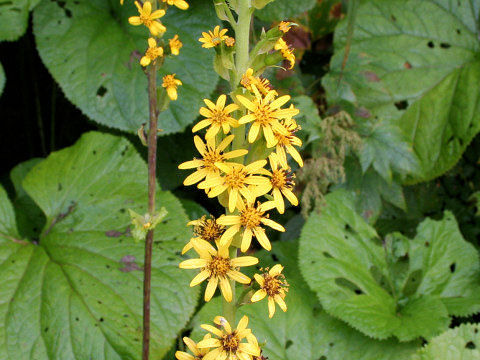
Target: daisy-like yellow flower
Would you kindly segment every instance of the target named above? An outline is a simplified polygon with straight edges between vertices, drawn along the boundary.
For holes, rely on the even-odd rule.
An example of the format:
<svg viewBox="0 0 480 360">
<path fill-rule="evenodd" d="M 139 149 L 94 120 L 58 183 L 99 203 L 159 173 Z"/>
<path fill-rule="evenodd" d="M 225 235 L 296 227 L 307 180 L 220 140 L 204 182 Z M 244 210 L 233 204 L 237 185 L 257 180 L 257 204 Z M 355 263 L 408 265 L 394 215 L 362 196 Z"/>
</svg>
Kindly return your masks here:
<svg viewBox="0 0 480 360">
<path fill-rule="evenodd" d="M 276 141 L 276 154 L 278 155 L 278 159 L 282 167 L 287 168 L 288 166 L 286 152 L 288 152 L 297 163 L 301 167 L 303 167 L 303 161 L 299 152 L 294 146 L 302 147 L 302 142 L 299 138 L 294 135 L 300 128 L 295 121 L 291 118 L 284 120 L 281 125 L 287 132 L 286 136 L 284 132 L 275 132 L 274 134 Z M 293 105 L 290 107 L 293 108 Z"/>
<path fill-rule="evenodd" d="M 206 48 L 210 48 L 214 47 L 218 45 L 223 41 L 227 39 L 228 37 L 229 36 L 225 35 L 227 33 L 228 29 L 224 29 L 220 30 L 220 26 L 217 25 L 214 29 L 212 33 L 211 29 L 207 34 L 206 32 L 202 32 L 202 37 L 198 39 L 202 43 L 202 47 Z"/>
<path fill-rule="evenodd" d="M 150 31 L 153 36 L 156 36 L 165 32 L 166 30 L 165 26 L 158 21 L 157 20 L 165 15 L 165 10 L 161 9 L 157 10 L 152 13 L 152 5 L 149 1 L 145 1 L 142 7 L 138 1 L 134 1 L 139 13 L 139 16 L 133 16 L 129 18 L 129 23 L 136 26 L 144 24 Z"/>
<path fill-rule="evenodd" d="M 206 139 L 213 138 L 216 136 L 220 129 L 223 129 L 224 134 L 230 133 L 230 128 L 239 126 L 237 120 L 229 115 L 232 112 L 239 109 L 239 106 L 233 103 L 225 106 L 226 100 L 226 95 L 222 94 L 217 100 L 216 104 L 208 99 L 203 99 L 208 108 L 204 107 L 200 107 L 199 113 L 206 118 L 200 121 L 193 127 L 192 132 L 196 132 L 210 125 L 205 137 Z"/>
<path fill-rule="evenodd" d="M 298 200 L 292 190 L 295 185 L 294 178 L 293 174 L 290 173 L 290 169 L 286 167 L 281 166 L 279 158 L 276 153 L 271 153 L 269 156 L 269 161 L 271 169 L 271 172 L 269 172 L 270 180 L 270 185 L 271 187 L 268 191 L 272 190 L 272 194 L 274 199 L 275 206 L 281 215 L 284 213 L 285 207 L 283 196 L 289 200 L 292 205 L 297 206 L 298 204 Z"/>
<path fill-rule="evenodd" d="M 250 278 L 237 270 L 239 267 L 256 265 L 258 263 L 258 259 L 252 256 L 244 256 L 231 259 L 229 255 L 228 247 L 220 246 L 217 251 L 211 244 L 204 240 L 194 239 L 192 243 L 194 250 L 199 254 L 200 258 L 186 260 L 180 263 L 179 267 L 183 269 L 201 269 L 200 273 L 194 277 L 190 284 L 191 287 L 195 286 L 208 279 L 208 283 L 206 289 L 204 298 L 207 302 L 211 300 L 216 290 L 217 286 L 219 286 L 222 294 L 226 301 L 231 302 L 233 297 L 232 290 L 229 279 L 244 284 L 250 284 Z"/>
<path fill-rule="evenodd" d="M 148 41 L 149 48 L 146 51 L 145 55 L 141 58 L 140 63 L 144 67 L 149 65 L 152 62 L 156 63 L 155 62 L 157 58 L 163 56 L 163 48 L 157 46 L 157 41 L 153 38 L 149 38 Z"/>
<path fill-rule="evenodd" d="M 171 39 L 169 41 L 169 45 L 171 50 L 171 54 L 174 55 L 179 55 L 179 51 L 182 46 L 183 48 L 183 45 L 181 41 L 179 39 L 178 35 L 176 35 Z"/>
<path fill-rule="evenodd" d="M 273 91 L 275 96 L 278 95 L 276 91 L 272 89 L 270 83 L 267 79 L 253 76 L 254 71 L 250 67 L 243 75 L 240 83 L 244 87 L 249 91 L 253 93 L 253 86 L 257 88 L 257 89 L 262 95 L 266 95 L 269 91 Z"/>
<path fill-rule="evenodd" d="M 207 348 L 198 348 L 197 344 L 191 339 L 187 337 L 183 337 L 184 342 L 192 353 L 193 355 L 190 354 L 182 351 L 176 351 L 175 355 L 176 359 L 181 360 L 202 360 L 207 353 L 208 355 L 209 349 Z M 207 340 L 211 338 L 211 334 L 206 334 L 203 339 L 203 340 Z"/>
<path fill-rule="evenodd" d="M 225 40 L 225 45 L 229 47 L 233 47 L 235 44 L 235 38 L 227 36 L 227 38 Z"/>
<path fill-rule="evenodd" d="M 181 81 L 175 78 L 175 74 L 170 74 L 172 75 L 167 75 L 163 77 L 163 80 L 162 87 L 166 88 L 167 93 L 170 99 L 174 101 L 175 100 L 177 100 L 178 96 L 177 91 L 177 87 L 182 85 Z"/>
<path fill-rule="evenodd" d="M 243 231 L 241 242 L 241 251 L 245 252 L 249 249 L 253 236 L 255 236 L 262 247 L 268 251 L 271 251 L 271 244 L 262 225 L 268 226 L 278 231 L 284 232 L 285 228 L 268 217 L 265 212 L 274 208 L 276 204 L 272 201 L 268 201 L 264 203 L 255 205 L 253 202 L 247 202 L 247 204 L 243 204 L 243 202 L 239 202 L 237 206 L 239 210 L 239 215 L 223 215 L 217 219 L 218 223 L 225 226 L 230 226 L 224 233 L 220 240 L 220 246 L 229 246 L 234 236 L 239 232 Z"/>
<path fill-rule="evenodd" d="M 218 338 L 204 339 L 196 345 L 200 348 L 215 348 L 208 353 L 202 360 L 253 360 L 253 357 L 260 357 L 260 348 L 256 339 L 248 327 L 248 318 L 245 314 L 239 322 L 235 330 L 232 329 L 229 323 L 224 317 L 220 316 L 215 317 L 214 323 L 222 327 L 222 330 L 216 327 L 208 324 L 202 324 L 201 327 L 210 332 Z M 243 338 L 248 341 L 242 342 Z"/>
<path fill-rule="evenodd" d="M 253 143 L 256 139 L 261 128 L 268 148 L 275 146 L 277 142 L 273 132 L 276 132 L 284 135 L 288 135 L 288 131 L 279 122 L 280 119 L 286 119 L 298 114 L 299 110 L 294 108 L 284 109 L 280 107 L 290 100 L 290 95 L 285 95 L 275 99 L 276 92 L 270 91 L 263 97 L 254 86 L 252 88 L 255 94 L 255 99 L 252 101 L 241 95 L 237 95 L 237 99 L 249 110 L 248 114 L 239 119 L 239 123 L 242 124 L 253 122 L 250 128 L 248 136 L 248 142 Z"/>
<path fill-rule="evenodd" d="M 278 26 L 279 30 L 283 32 L 283 33 L 287 33 L 290 29 L 291 27 L 291 23 L 289 22 L 281 21 Z"/>
<path fill-rule="evenodd" d="M 224 175 L 213 175 L 198 185 L 198 188 L 208 190 L 208 197 L 212 198 L 218 196 L 228 190 L 229 199 L 228 204 L 229 211 L 233 212 L 241 201 L 240 197 L 244 198 L 252 204 L 255 200 L 255 194 L 258 193 L 257 186 L 262 187 L 269 183 L 269 179 L 255 174 L 266 172 L 263 168 L 266 164 L 266 160 L 258 160 L 246 166 L 242 164 L 234 163 L 216 163 L 217 167 L 224 172 Z"/>
<path fill-rule="evenodd" d="M 279 38 L 274 46 L 275 51 L 276 50 L 281 51 L 282 55 L 290 64 L 290 69 L 294 68 L 295 62 L 295 56 L 290 48 L 285 41 L 281 38 L 280 39 Z"/>
<path fill-rule="evenodd" d="M 185 162 L 179 165 L 178 168 L 183 170 L 196 168 L 197 170 L 186 178 L 183 183 L 185 186 L 189 186 L 213 175 L 220 175 L 220 171 L 216 164 L 221 163 L 225 163 L 226 160 L 243 156 L 247 154 L 249 150 L 239 149 L 224 153 L 225 148 L 227 148 L 234 139 L 234 135 L 230 135 L 223 139 L 217 147 L 216 145 L 215 138 L 207 139 L 205 144 L 198 135 L 194 137 L 194 143 L 198 151 L 202 157 L 202 159 L 196 159 Z"/>
<path fill-rule="evenodd" d="M 165 1 L 168 5 L 172 6 L 173 5 L 182 10 L 186 10 L 189 8 L 189 4 L 186 1 L 182 0 L 162 0 L 165 4 Z"/>
<path fill-rule="evenodd" d="M 182 255 L 188 251 L 193 248 L 192 240 L 201 239 L 206 241 L 212 244 L 215 244 L 218 248 L 221 236 L 222 236 L 226 228 L 222 225 L 218 224 L 216 219 L 212 215 L 208 218 L 204 215 L 199 219 L 191 221 L 186 225 L 190 226 L 194 226 L 193 233 L 194 237 L 188 242 L 182 250 Z"/>
<path fill-rule="evenodd" d="M 251 302 L 256 302 L 261 300 L 266 297 L 268 297 L 268 304 L 269 318 L 272 318 L 275 312 L 275 304 L 276 302 L 285 313 L 287 310 L 287 306 L 284 300 L 287 292 L 288 292 L 288 285 L 283 274 L 281 274 L 284 266 L 277 264 L 267 272 L 261 275 L 257 274 L 254 275 L 255 279 L 260 286 L 260 290 L 254 293 L 251 299 Z"/>
</svg>

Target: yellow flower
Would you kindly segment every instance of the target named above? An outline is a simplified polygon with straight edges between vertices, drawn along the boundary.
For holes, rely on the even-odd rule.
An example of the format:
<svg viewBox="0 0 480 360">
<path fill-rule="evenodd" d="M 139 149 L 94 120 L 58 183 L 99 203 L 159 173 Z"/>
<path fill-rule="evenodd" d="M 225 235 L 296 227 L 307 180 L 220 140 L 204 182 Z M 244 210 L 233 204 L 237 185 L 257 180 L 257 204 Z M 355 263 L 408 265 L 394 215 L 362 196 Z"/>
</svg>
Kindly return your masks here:
<svg viewBox="0 0 480 360">
<path fill-rule="evenodd" d="M 184 342 L 193 354 L 193 355 L 187 353 L 182 351 L 176 351 L 175 355 L 176 359 L 181 360 L 202 360 L 207 353 L 208 355 L 209 349 L 207 348 L 198 348 L 197 344 L 191 339 L 187 337 L 183 337 Z M 203 339 L 203 340 L 207 340 L 211 338 L 211 334 L 206 334 Z"/>
<path fill-rule="evenodd" d="M 283 226 L 268 218 L 268 213 L 265 217 L 265 212 L 275 207 L 275 203 L 273 201 L 269 201 L 262 204 L 255 205 L 252 203 L 247 202 L 246 206 L 243 202 L 238 202 L 239 214 L 237 215 L 222 215 L 217 221 L 220 225 L 231 226 L 225 231 L 220 240 L 220 246 L 230 245 L 230 243 L 233 238 L 238 232 L 243 231 L 241 243 L 241 251 L 246 252 L 250 246 L 252 238 L 254 235 L 262 247 L 270 252 L 271 248 L 271 244 L 262 225 L 268 226 L 278 231 L 284 232 L 286 230 Z"/>
<path fill-rule="evenodd" d="M 276 142 L 276 154 L 278 155 L 278 159 L 280 163 L 284 168 L 288 167 L 286 152 L 288 152 L 292 157 L 299 165 L 301 167 L 303 167 L 303 161 L 300 154 L 293 146 L 302 146 L 302 141 L 298 137 L 294 136 L 295 132 L 299 130 L 300 128 L 292 118 L 284 120 L 281 124 L 282 126 L 287 132 L 287 135 L 283 132 L 275 132 L 274 134 Z M 290 106 L 293 108 L 293 105 Z"/>
<path fill-rule="evenodd" d="M 173 5 L 177 7 L 182 10 L 187 10 L 189 6 L 187 2 L 183 0 L 162 0 L 165 4 L 165 1 L 168 5 L 172 6 Z"/>
<path fill-rule="evenodd" d="M 294 68 L 295 62 L 295 57 L 292 51 L 287 44 L 281 37 L 280 40 L 279 38 L 274 46 L 274 49 L 277 50 L 281 51 L 282 55 L 286 60 L 290 62 L 290 69 Z"/>
<path fill-rule="evenodd" d="M 185 246 L 182 250 L 182 255 L 188 251 L 193 248 L 192 240 L 201 239 L 206 241 L 212 244 L 214 244 L 218 247 L 220 239 L 223 234 L 225 230 L 224 226 L 219 224 L 215 218 L 216 217 L 211 216 L 208 218 L 204 215 L 199 219 L 191 221 L 186 225 L 190 226 L 194 226 L 193 232 L 194 236 Z"/>
<path fill-rule="evenodd" d="M 266 95 L 269 91 L 273 91 L 275 96 L 278 95 L 276 91 L 272 89 L 269 81 L 264 78 L 256 77 L 253 75 L 254 71 L 251 67 L 243 75 L 240 83 L 244 87 L 251 92 L 253 92 L 253 86 L 257 88 L 257 89 L 262 95 Z"/>
<path fill-rule="evenodd" d="M 169 41 L 169 45 L 171 50 L 171 54 L 174 55 L 179 55 L 179 51 L 180 49 L 183 45 L 181 41 L 179 39 L 178 35 L 176 35 L 171 39 Z"/>
<path fill-rule="evenodd" d="M 175 74 L 170 74 L 172 75 L 167 75 L 163 77 L 163 80 L 162 87 L 166 88 L 167 93 L 170 99 L 173 100 L 177 100 L 178 95 L 177 92 L 177 87 L 183 84 L 182 83 L 179 79 L 175 79 Z"/>
<path fill-rule="evenodd" d="M 250 284 L 250 278 L 237 270 L 239 267 L 256 265 L 259 259 L 251 256 L 244 256 L 231 259 L 229 255 L 228 247 L 220 246 L 217 251 L 211 244 L 204 240 L 194 239 L 192 243 L 194 249 L 199 254 L 200 258 L 186 260 L 180 263 L 179 267 L 183 269 L 201 269 L 200 273 L 194 277 L 190 284 L 191 287 L 195 286 L 208 279 L 204 298 L 206 302 L 210 301 L 214 294 L 218 285 L 219 285 L 222 294 L 226 301 L 231 302 L 233 297 L 232 290 L 230 283 L 230 279 L 243 284 Z"/>
<path fill-rule="evenodd" d="M 208 197 L 212 198 L 218 196 L 227 190 L 229 195 L 228 206 L 230 212 L 233 212 L 238 205 L 238 201 L 241 196 L 251 203 L 255 202 L 255 194 L 259 191 L 255 188 L 259 186 L 264 186 L 269 183 L 269 179 L 265 177 L 256 175 L 265 171 L 263 168 L 266 164 L 266 160 L 258 160 L 246 166 L 242 164 L 234 163 L 216 163 L 216 166 L 226 174 L 222 175 L 213 175 L 198 185 L 199 189 L 208 189 Z"/>
<path fill-rule="evenodd" d="M 214 164 L 219 163 L 225 163 L 226 160 L 246 155 L 249 150 L 239 149 L 224 153 L 225 148 L 227 148 L 233 140 L 234 135 L 230 135 L 223 139 L 221 143 L 216 148 L 215 138 L 208 139 L 205 144 L 199 136 L 195 136 L 194 139 L 195 146 L 202 157 L 202 159 L 196 159 L 182 163 L 177 167 L 180 169 L 192 169 L 196 167 L 197 171 L 188 176 L 184 181 L 184 186 L 190 186 L 212 175 L 220 175 L 220 169 Z"/>
<path fill-rule="evenodd" d="M 203 43 L 201 47 L 207 48 L 211 48 L 216 46 L 229 37 L 225 35 L 227 31 L 229 30 L 225 29 L 220 30 L 220 26 L 217 25 L 214 29 L 213 32 L 211 31 L 207 32 L 209 33 L 203 32 L 202 33 L 202 37 L 198 40 Z"/>
<path fill-rule="evenodd" d="M 287 306 L 284 299 L 288 290 L 288 285 L 283 274 L 281 274 L 284 266 L 277 264 L 267 272 L 261 275 L 257 274 L 254 275 L 255 279 L 260 286 L 260 290 L 254 293 L 251 299 L 251 302 L 256 302 L 261 300 L 267 296 L 268 298 L 268 302 L 269 318 L 272 318 L 275 312 L 275 304 L 276 302 L 285 313 L 287 310 Z"/>
<path fill-rule="evenodd" d="M 216 104 L 207 99 L 203 99 L 208 108 L 201 107 L 198 113 L 207 118 L 200 121 L 193 127 L 192 132 L 196 132 L 208 126 L 211 126 L 207 131 L 205 138 L 214 138 L 222 127 L 224 134 L 226 134 L 230 131 L 230 127 L 238 127 L 238 121 L 229 115 L 232 112 L 240 108 L 239 106 L 233 103 L 225 106 L 226 100 L 226 95 L 222 94 L 217 100 Z"/>
<path fill-rule="evenodd" d="M 283 32 L 283 33 L 287 33 L 290 30 L 291 24 L 290 22 L 281 21 L 278 26 L 279 30 Z"/>
<path fill-rule="evenodd" d="M 276 153 L 271 153 L 269 157 L 269 161 L 271 170 L 268 174 L 270 177 L 270 186 L 269 192 L 272 188 L 272 193 L 274 200 L 275 206 L 281 215 L 284 213 L 285 207 L 283 196 L 289 200 L 292 205 L 297 206 L 299 201 L 292 191 L 292 190 L 295 185 L 293 178 L 293 174 L 290 173 L 290 169 L 286 167 L 281 166 L 279 158 Z"/>
<path fill-rule="evenodd" d="M 157 44 L 155 39 L 153 38 L 149 38 L 148 41 L 149 48 L 147 50 L 144 56 L 141 58 L 140 63 L 144 67 L 149 65 L 152 61 L 155 63 L 157 57 L 159 57 L 163 56 L 163 48 L 161 47 L 157 47 Z"/>
<path fill-rule="evenodd" d="M 235 38 L 227 36 L 225 40 L 225 45 L 229 47 L 233 47 L 235 44 Z"/>
<path fill-rule="evenodd" d="M 280 124 L 279 120 L 288 118 L 298 114 L 299 110 L 294 108 L 284 109 L 279 108 L 290 100 L 290 95 L 285 95 L 275 99 L 275 91 L 270 91 L 263 97 L 254 86 L 253 89 L 256 98 L 252 101 L 241 95 L 237 95 L 237 99 L 249 110 L 249 114 L 242 117 L 239 121 L 240 124 L 245 124 L 253 121 L 248 134 L 248 140 L 251 144 L 255 141 L 258 135 L 260 128 L 262 129 L 268 148 L 275 146 L 277 141 L 274 136 L 274 131 L 288 136 L 288 131 Z"/>
<path fill-rule="evenodd" d="M 145 1 L 142 8 L 138 1 L 135 1 L 135 5 L 137 6 L 139 12 L 139 16 L 133 16 L 129 18 L 129 23 L 136 26 L 140 25 L 144 25 L 149 28 L 152 35 L 156 36 L 166 31 L 165 26 L 156 20 L 164 16 L 166 11 L 161 9 L 154 11 L 152 14 L 152 6 L 149 1 Z"/>
<path fill-rule="evenodd" d="M 223 330 L 208 324 L 202 324 L 201 327 L 210 332 L 218 338 L 204 339 L 196 345 L 200 348 L 216 348 L 208 353 L 202 360 L 251 360 L 255 356 L 260 356 L 260 349 L 257 341 L 248 326 L 248 318 L 245 314 L 239 322 L 236 329 L 233 330 L 228 322 L 224 317 L 220 316 L 215 317 L 214 322 L 217 325 L 222 326 Z M 248 342 L 241 342 L 244 338 Z"/>
</svg>

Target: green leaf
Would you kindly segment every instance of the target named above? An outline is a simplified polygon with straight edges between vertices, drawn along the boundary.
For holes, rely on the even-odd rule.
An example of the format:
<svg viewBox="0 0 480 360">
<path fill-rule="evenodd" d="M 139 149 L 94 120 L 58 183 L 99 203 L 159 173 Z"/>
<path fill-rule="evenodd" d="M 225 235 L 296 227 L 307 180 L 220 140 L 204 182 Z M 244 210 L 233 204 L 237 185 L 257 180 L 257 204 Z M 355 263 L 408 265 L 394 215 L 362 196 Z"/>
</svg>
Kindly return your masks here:
<svg viewBox="0 0 480 360">
<path fill-rule="evenodd" d="M 346 358 L 358 360 L 403 360 L 415 352 L 420 347 L 418 343 L 401 344 L 394 340 L 384 341 L 377 341 L 369 338 L 328 315 L 323 311 L 312 293 L 300 275 L 296 258 L 298 242 L 281 242 L 275 244 L 273 252 L 280 263 L 285 266 L 285 274 L 290 286 L 286 299 L 288 309 L 285 314 L 278 308 L 273 318 L 269 320 L 266 301 L 262 300 L 258 303 L 242 306 L 237 314 L 237 322 L 244 313 L 249 317 L 249 325 L 260 343 L 264 342 L 263 355 L 271 359 L 281 360 L 316 359 L 342 360 Z M 193 327 L 192 338 L 198 341 L 203 337 L 205 331 L 201 330 L 199 325 L 205 323 L 211 323 L 214 316 L 218 315 L 221 308 L 221 298 L 217 297 L 203 307 L 192 322 Z M 276 261 L 272 261 L 272 253 L 260 252 L 261 266 L 272 266 Z"/>
<path fill-rule="evenodd" d="M 332 315 L 341 319 L 366 334 L 375 338 L 384 339 L 394 335 L 402 342 L 420 337 L 429 338 L 446 329 L 450 321 L 448 315 L 465 315 L 477 310 L 480 302 L 476 287 L 480 266 L 478 255 L 474 247 L 463 239 L 452 213 L 446 212 L 442 221 L 425 220 L 418 228 L 416 237 L 410 240 L 396 233 L 387 238 L 383 247 L 374 229 L 354 212 L 354 198 L 343 190 L 326 195 L 326 204 L 321 215 L 311 215 L 302 232 L 300 243 L 300 268 L 309 285 L 317 294 L 326 311 Z"/>
<path fill-rule="evenodd" d="M 260 10 L 255 12 L 255 15 L 260 19 L 266 21 L 275 21 L 286 20 L 309 10 L 315 6 L 317 0 L 303 0 L 299 2 L 294 2 L 290 0 L 275 0 Z"/>
<path fill-rule="evenodd" d="M 0 28 L 0 41 L 14 41 L 16 40 L 25 33 L 28 23 L 30 0 L 17 0 L 13 1 L 2 1 L 0 4 L 0 22 L 2 25 Z"/>
<path fill-rule="evenodd" d="M 351 50 L 343 72 L 342 65 L 344 59 L 347 27 L 344 21 L 337 29 L 335 36 L 335 53 L 331 63 L 331 71 L 324 81 L 330 102 L 345 100 L 354 101 L 356 105 L 368 108 L 379 119 L 392 119 L 407 135 L 420 162 L 420 173 L 411 174 L 407 182 L 412 183 L 433 179 L 448 170 L 457 162 L 467 146 L 480 129 L 480 55 L 480 45 L 478 37 L 478 12 L 480 0 L 453 2 L 445 0 L 395 0 L 389 1 L 373 0 L 363 4 L 358 10 Z M 348 87 L 351 92 L 349 96 L 341 93 Z"/>
<path fill-rule="evenodd" d="M 147 47 L 148 30 L 144 27 L 134 27 L 128 23 L 128 17 L 138 13 L 132 1 L 126 1 L 124 7 L 120 6 L 119 1 L 88 0 L 84 1 L 68 0 L 64 2 L 45 0 L 34 11 L 34 31 L 39 52 L 43 61 L 68 98 L 89 117 L 97 122 L 107 126 L 133 132 L 139 128 L 142 123 L 148 122 L 147 80 L 137 60 L 132 56 L 132 52 L 137 50 L 143 53 Z M 211 69 L 213 52 L 200 47 L 198 40 L 202 32 L 214 27 L 217 18 L 209 1 L 196 1 L 188 11 L 181 11 L 173 7 L 169 7 L 167 14 L 162 20 L 168 29 L 164 39 L 170 39 L 177 33 L 184 44 L 179 56 L 167 59 L 159 74 L 158 82 L 161 86 L 161 76 L 174 72 L 184 85 L 179 88 L 179 100 L 170 103 L 169 109 L 161 113 L 158 127 L 164 130 L 160 135 L 181 131 L 196 118 L 202 99 L 209 96 L 216 86 L 217 77 Z"/>
<path fill-rule="evenodd" d="M 2 65 L 0 62 L 0 96 L 2 93 L 6 82 L 6 78 L 4 70 Z"/>
<path fill-rule="evenodd" d="M 316 105 L 313 101 L 311 97 L 304 95 L 300 95 L 292 98 L 292 103 L 300 110 L 300 114 L 297 118 L 297 120 L 301 126 L 302 132 L 298 135 L 308 135 L 308 142 L 310 142 L 320 138 L 322 135 L 322 131 L 320 128 L 320 123 L 322 120 L 319 115 L 318 109 Z"/>
<path fill-rule="evenodd" d="M 22 184 L 23 180 L 30 170 L 37 164 L 43 160 L 39 158 L 34 158 L 21 163 L 14 167 L 10 173 L 10 178 L 14 186 L 16 195 L 13 201 L 19 232 L 21 237 L 26 237 L 33 240 L 38 240 L 41 231 L 45 224 L 46 220 L 45 216 L 42 211 L 24 190 Z"/>
<path fill-rule="evenodd" d="M 23 188 L 45 213 L 47 222 L 37 245 L 11 239 L 17 234 L 11 219 L 2 227 L 9 231 L 9 237 L 0 236 L 0 272 L 4 275 L 0 281 L 0 298 L 5 300 L 0 305 L 2 341 L 0 348 L 0 359 L 66 359 L 141 359 L 142 320 L 143 244 L 135 244 L 129 232 L 130 219 L 126 209 L 131 208 L 142 213 L 146 212 L 147 194 L 147 167 L 129 142 L 119 137 L 97 133 L 87 133 L 72 147 L 54 153 L 34 167 L 23 180 Z M 155 228 L 152 277 L 152 330 L 151 353 L 153 358 L 161 358 L 168 350 L 193 311 L 196 301 L 196 292 L 188 287 L 188 276 L 178 269 L 179 250 L 190 236 L 185 230 L 186 216 L 178 200 L 168 192 L 158 191 L 157 204 L 166 208 L 170 214 Z M 2 220 L 11 218 L 11 206 L 0 198 L 2 206 Z"/>
<path fill-rule="evenodd" d="M 418 353 L 412 357 L 412 360 L 474 360 L 480 358 L 480 333 L 479 324 L 463 324 L 458 327 L 451 329 L 440 335 L 432 339 L 425 347 L 418 351 Z"/>
</svg>

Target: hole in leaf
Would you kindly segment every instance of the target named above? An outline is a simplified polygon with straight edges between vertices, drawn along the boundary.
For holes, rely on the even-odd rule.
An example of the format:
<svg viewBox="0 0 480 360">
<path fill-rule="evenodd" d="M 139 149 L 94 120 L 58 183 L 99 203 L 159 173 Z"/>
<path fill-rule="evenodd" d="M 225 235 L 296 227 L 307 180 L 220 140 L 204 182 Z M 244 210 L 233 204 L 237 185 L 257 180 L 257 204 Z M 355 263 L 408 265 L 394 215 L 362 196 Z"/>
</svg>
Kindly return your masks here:
<svg viewBox="0 0 480 360">
<path fill-rule="evenodd" d="M 293 343 L 293 341 L 291 340 L 287 340 L 286 345 L 286 349 L 288 349 Z"/>
<path fill-rule="evenodd" d="M 100 322 L 104 322 L 104 318 L 102 316 L 99 320 Z"/>
<path fill-rule="evenodd" d="M 408 106 L 408 101 L 406 100 L 401 101 L 397 102 L 394 104 L 397 109 L 400 110 L 405 110 Z"/>
<path fill-rule="evenodd" d="M 456 29 L 457 34 L 460 35 L 461 35 L 461 30 L 460 29 Z"/>
<path fill-rule="evenodd" d="M 425 247 L 429 247 L 430 243 L 428 241 L 424 243 Z"/>
<path fill-rule="evenodd" d="M 355 294 L 359 295 L 363 294 L 363 291 L 360 289 L 352 282 L 344 278 L 336 278 L 335 281 L 335 283 L 339 286 L 352 291 L 356 293 Z"/>
<path fill-rule="evenodd" d="M 430 48 L 434 48 L 435 46 L 433 42 L 434 41 L 429 41 L 427 44 L 428 47 Z"/>
<path fill-rule="evenodd" d="M 395 16 L 392 14 L 391 15 L 391 20 L 394 22 L 397 20 Z"/>
<path fill-rule="evenodd" d="M 61 183 L 58 183 L 57 189 L 58 191 L 62 191 L 63 187 Z"/>
<path fill-rule="evenodd" d="M 441 43 L 440 46 L 442 49 L 447 49 L 451 47 L 451 45 L 447 43 Z"/>
<path fill-rule="evenodd" d="M 451 273 L 454 273 L 456 269 L 456 263 L 452 263 L 450 266 L 450 269 Z"/>
<path fill-rule="evenodd" d="M 97 92 L 97 96 L 103 97 L 107 92 L 108 90 L 103 86 L 102 86 L 98 88 Z"/>
<path fill-rule="evenodd" d="M 327 252 L 323 252 L 323 255 L 327 258 L 333 258 L 333 256 Z"/>
<path fill-rule="evenodd" d="M 466 343 L 465 348 L 472 349 L 476 349 L 476 345 L 471 341 L 470 341 Z"/>
</svg>

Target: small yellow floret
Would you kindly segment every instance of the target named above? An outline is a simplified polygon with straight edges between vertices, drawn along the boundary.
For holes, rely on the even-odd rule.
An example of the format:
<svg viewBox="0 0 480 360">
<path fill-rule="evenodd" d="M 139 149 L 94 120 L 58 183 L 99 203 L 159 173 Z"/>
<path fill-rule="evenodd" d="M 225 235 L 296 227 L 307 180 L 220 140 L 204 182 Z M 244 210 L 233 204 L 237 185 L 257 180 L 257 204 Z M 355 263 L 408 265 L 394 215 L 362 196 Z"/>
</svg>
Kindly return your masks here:
<svg viewBox="0 0 480 360">
<path fill-rule="evenodd" d="M 163 56 L 163 49 L 162 47 L 158 47 L 155 39 L 153 38 L 149 38 L 148 41 L 149 47 L 146 51 L 145 55 L 141 58 L 140 63 L 144 67 L 149 65 L 151 62 L 155 63 L 156 59 L 159 57 Z"/>
<path fill-rule="evenodd" d="M 166 90 L 168 95 L 171 100 L 177 100 L 178 96 L 177 91 L 177 87 L 182 85 L 182 84 L 181 80 L 175 79 L 175 74 L 170 74 L 172 75 L 167 75 L 163 77 L 163 80 L 162 87 L 166 88 Z"/>
<path fill-rule="evenodd" d="M 158 36 L 159 34 L 163 34 L 166 30 L 165 26 L 158 21 L 157 20 L 165 15 L 165 10 L 157 10 L 152 13 L 152 4 L 148 1 L 144 1 L 143 8 L 137 0 L 135 3 L 139 13 L 139 16 L 133 16 L 129 18 L 129 23 L 135 26 L 142 25 L 142 24 L 149 28 L 150 31 L 153 36 Z"/>
<path fill-rule="evenodd" d="M 178 35 L 176 35 L 171 39 L 169 41 L 169 45 L 171 50 L 171 54 L 174 55 L 179 55 L 179 51 L 182 46 L 183 48 L 183 45 L 181 41 L 179 39 Z"/>
</svg>

